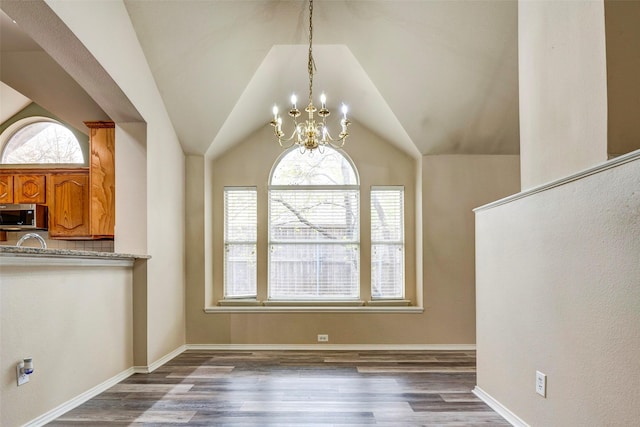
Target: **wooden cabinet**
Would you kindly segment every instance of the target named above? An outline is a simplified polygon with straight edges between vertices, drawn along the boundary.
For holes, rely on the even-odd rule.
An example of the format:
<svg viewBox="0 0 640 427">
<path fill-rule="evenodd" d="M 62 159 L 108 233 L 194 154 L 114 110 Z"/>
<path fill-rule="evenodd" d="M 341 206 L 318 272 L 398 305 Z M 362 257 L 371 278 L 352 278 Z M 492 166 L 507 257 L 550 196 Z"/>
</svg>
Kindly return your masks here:
<svg viewBox="0 0 640 427">
<path fill-rule="evenodd" d="M 90 151 L 91 149 L 89 174 L 90 186 L 90 201 L 89 205 L 90 215 L 90 234 L 95 238 L 113 237 L 115 220 L 115 126 L 113 122 L 84 122 L 90 131 Z"/>
<path fill-rule="evenodd" d="M 15 171 L 5 170 L 0 176 L 0 203 L 13 204 L 46 204 L 46 185 L 47 175 L 44 173 L 16 173 Z"/>
<path fill-rule="evenodd" d="M 52 174 L 49 209 L 49 236 L 56 238 L 88 238 L 92 239 L 113 238 L 114 234 L 115 214 L 115 126 L 113 122 L 84 122 L 90 132 L 90 163 L 89 170 L 83 174 Z"/>
<path fill-rule="evenodd" d="M 13 175 L 0 175 L 0 204 L 12 204 L 14 199 L 13 194 Z"/>
<path fill-rule="evenodd" d="M 48 224 L 50 238 L 65 239 L 112 239 L 114 235 L 115 213 L 115 126 L 113 122 L 85 122 L 90 131 L 90 168 L 30 168 L 0 169 L 0 203 L 31 204 L 47 204 L 49 213 Z"/>
<path fill-rule="evenodd" d="M 88 207 L 90 194 L 88 173 L 76 173 L 54 174 L 50 175 L 49 208 L 49 236 L 54 238 L 75 237 L 85 237 L 90 235 L 89 212 Z"/>
<path fill-rule="evenodd" d="M 14 190 L 14 204 L 46 204 L 46 174 L 31 175 L 21 174 L 17 174 L 13 176 Z"/>
</svg>

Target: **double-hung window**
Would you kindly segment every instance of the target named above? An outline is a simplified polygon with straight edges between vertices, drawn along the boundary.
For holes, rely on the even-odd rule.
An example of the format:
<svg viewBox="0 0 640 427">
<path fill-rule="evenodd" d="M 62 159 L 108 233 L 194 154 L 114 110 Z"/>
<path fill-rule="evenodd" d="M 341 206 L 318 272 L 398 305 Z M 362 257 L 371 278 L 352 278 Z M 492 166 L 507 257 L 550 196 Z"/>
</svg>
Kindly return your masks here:
<svg viewBox="0 0 640 427">
<path fill-rule="evenodd" d="M 393 186 L 381 186 L 371 188 L 371 275 L 372 299 L 404 299 L 404 188 Z"/>
<path fill-rule="evenodd" d="M 357 175 L 354 167 L 346 156 L 334 149 L 324 148 L 322 152 L 302 153 L 296 149 L 288 151 L 275 166 L 272 172 L 269 189 L 269 270 L 268 295 L 270 300 L 322 301 L 329 300 L 356 300 L 360 298 L 359 281 L 359 266 L 360 262 L 359 247 L 359 189 Z"/>
<path fill-rule="evenodd" d="M 256 252 L 257 230 L 257 193 L 255 187 L 224 187 L 224 194 L 224 294 L 225 298 L 256 298 L 257 258 Z"/>
</svg>

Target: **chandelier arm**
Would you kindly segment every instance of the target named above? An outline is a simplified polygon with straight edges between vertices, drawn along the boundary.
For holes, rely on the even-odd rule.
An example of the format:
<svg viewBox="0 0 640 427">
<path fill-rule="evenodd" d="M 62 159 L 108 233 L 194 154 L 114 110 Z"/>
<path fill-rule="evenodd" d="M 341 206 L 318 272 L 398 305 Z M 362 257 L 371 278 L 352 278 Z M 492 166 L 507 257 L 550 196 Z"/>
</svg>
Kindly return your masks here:
<svg viewBox="0 0 640 427">
<path fill-rule="evenodd" d="M 293 141 L 292 138 L 290 138 L 283 140 L 280 138 L 279 137 L 278 142 L 281 148 L 286 149 L 288 149 L 292 147 L 297 144 L 296 141 Z"/>
<path fill-rule="evenodd" d="M 284 133 L 279 134 L 277 128 L 275 128 L 274 131 L 275 136 L 278 138 L 278 142 L 281 147 L 287 149 L 299 143 L 299 142 L 300 141 L 294 140 L 294 138 L 297 134 L 297 128 L 295 128 L 290 137 L 286 138 L 283 138 L 284 134 Z M 290 143 L 291 144 L 287 144 L 285 143 Z M 282 132 L 281 129 L 280 132 Z"/>
<path fill-rule="evenodd" d="M 328 128 L 325 127 L 326 131 L 323 135 L 327 137 L 325 138 L 327 139 L 323 138 L 335 148 L 340 148 L 343 146 L 346 139 L 349 134 L 345 132 L 340 133 L 338 138 L 333 138 L 330 133 L 328 129 Z M 334 142 L 340 142 L 341 146 L 340 147 L 336 147 L 332 144 L 331 143 Z"/>
</svg>

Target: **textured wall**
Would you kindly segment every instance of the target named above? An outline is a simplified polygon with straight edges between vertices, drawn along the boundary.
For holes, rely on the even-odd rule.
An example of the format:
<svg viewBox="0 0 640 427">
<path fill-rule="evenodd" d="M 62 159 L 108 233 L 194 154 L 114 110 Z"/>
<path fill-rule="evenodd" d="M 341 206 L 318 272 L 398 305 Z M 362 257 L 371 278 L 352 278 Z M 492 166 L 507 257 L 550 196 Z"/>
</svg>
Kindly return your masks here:
<svg viewBox="0 0 640 427">
<path fill-rule="evenodd" d="M 423 189 L 424 299 L 426 315 L 425 324 L 420 326 L 425 337 L 434 342 L 475 342 L 475 233 L 473 209 L 490 201 L 494 201 L 517 192 L 520 184 L 519 156 L 495 156 L 469 155 L 465 156 L 425 156 L 423 160 Z"/>
<path fill-rule="evenodd" d="M 640 347 L 640 175 L 640 161 L 637 156 L 635 161 L 499 206 L 480 211 L 476 213 L 477 255 L 477 310 L 478 386 L 532 426 L 632 426 L 640 417 L 640 359 L 637 352 Z M 536 395 L 534 386 L 536 369 L 547 375 L 547 398 Z"/>
<path fill-rule="evenodd" d="M 134 222 L 126 216 L 116 215 L 116 249 L 124 247 L 119 242 L 121 228 L 146 227 L 146 232 L 135 233 L 137 241 L 128 241 L 126 247 L 143 248 L 153 257 L 146 263 L 146 323 L 146 364 L 151 364 L 185 343 L 185 265 L 184 261 L 185 215 L 185 174 L 184 155 L 138 41 L 123 2 L 101 1 L 87 3 L 51 2 L 50 6 L 95 58 L 91 61 L 84 57 L 78 59 L 95 66 L 96 70 L 70 70 L 85 78 L 84 83 L 100 105 L 118 123 L 127 123 L 119 126 L 118 136 L 127 135 L 127 148 L 133 157 L 121 171 L 117 162 L 117 200 L 129 200 L 129 209 L 133 212 L 137 204 L 144 213 L 142 222 L 136 214 Z M 136 116 L 144 117 L 145 129 L 141 120 L 135 120 Z M 139 191 L 137 202 L 130 203 Z M 97 15 L 101 19 L 86 19 Z M 73 68 L 73 63 L 65 64 L 68 68 Z"/>
<path fill-rule="evenodd" d="M 604 7 L 602 0 L 594 1 L 520 1 L 518 7 L 520 122 L 522 189 L 528 189 L 580 171 L 607 160 L 607 76 L 605 48 Z"/>
<path fill-rule="evenodd" d="M 258 185 L 258 205 L 265 207 L 267 202 L 266 184 L 271 167 L 281 150 L 272 139 L 270 129 L 266 127 L 263 131 L 223 155 L 207 166 L 208 161 L 189 157 L 187 176 L 187 209 L 201 209 L 211 202 L 213 215 L 194 215 L 195 223 L 190 223 L 188 243 L 187 342 L 197 344 L 315 344 L 317 333 L 328 333 L 332 344 L 473 344 L 475 340 L 474 295 L 474 227 L 472 208 L 516 192 L 519 188 L 519 156 L 426 156 L 418 162 L 362 128 L 354 129 L 347 151 L 358 169 L 361 181 L 362 241 L 366 243 L 368 234 L 368 188 L 372 185 L 405 185 L 407 222 L 406 227 L 406 275 L 409 296 L 416 304 L 426 306 L 423 314 L 349 313 L 204 313 L 202 307 L 213 304 L 222 294 L 223 266 L 222 225 L 222 190 L 224 185 Z M 259 216 L 258 244 L 264 246 L 258 253 L 259 280 L 266 280 L 267 262 L 266 251 L 266 208 Z M 362 248 L 361 287 L 369 287 L 369 264 L 363 261 L 368 248 Z M 203 230 L 208 223 L 212 228 L 212 251 L 205 250 L 209 237 Z M 201 162 L 211 169 L 211 182 L 207 183 Z M 205 278 L 208 267 L 213 273 L 210 283 Z M 423 243 L 423 252 L 415 250 L 416 243 Z M 421 202 L 421 209 L 416 209 L 416 200 Z M 424 276 L 416 277 L 417 271 L 422 271 Z M 416 195 L 416 186 L 422 187 Z"/>
<path fill-rule="evenodd" d="M 0 327 L 0 357 L 2 363 L 0 392 L 2 396 L 0 411 L 0 426 L 16 426 L 24 424 L 133 366 L 132 287 L 132 269 L 128 267 L 81 266 L 87 260 L 71 265 L 56 265 L 42 266 L 43 259 L 1 257 L 0 262 L 0 313 L 2 320 Z M 35 370 L 28 384 L 17 387 L 15 364 L 25 357 L 33 357 Z"/>
</svg>

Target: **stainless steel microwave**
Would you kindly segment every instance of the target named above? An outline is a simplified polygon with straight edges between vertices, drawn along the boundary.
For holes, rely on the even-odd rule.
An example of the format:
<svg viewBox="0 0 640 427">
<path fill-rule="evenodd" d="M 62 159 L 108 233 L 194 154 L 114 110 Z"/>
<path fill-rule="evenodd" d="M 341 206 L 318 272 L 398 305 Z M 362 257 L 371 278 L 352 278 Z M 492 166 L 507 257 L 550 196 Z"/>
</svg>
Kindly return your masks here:
<svg viewBox="0 0 640 427">
<path fill-rule="evenodd" d="M 0 204 L 0 230 L 9 231 L 14 230 L 46 228 L 47 215 L 46 206 L 31 204 Z"/>
</svg>

